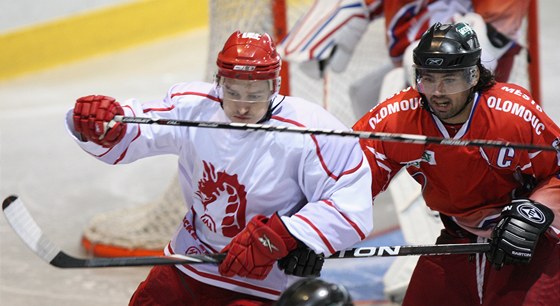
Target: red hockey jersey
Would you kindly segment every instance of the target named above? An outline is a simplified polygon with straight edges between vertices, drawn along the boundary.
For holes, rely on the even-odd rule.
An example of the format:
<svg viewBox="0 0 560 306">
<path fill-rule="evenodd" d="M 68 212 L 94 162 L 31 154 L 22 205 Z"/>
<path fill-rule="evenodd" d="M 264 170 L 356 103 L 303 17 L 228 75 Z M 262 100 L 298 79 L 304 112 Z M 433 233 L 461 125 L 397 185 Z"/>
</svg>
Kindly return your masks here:
<svg viewBox="0 0 560 306">
<path fill-rule="evenodd" d="M 362 140 L 361 145 L 369 161 L 373 176 L 372 190 L 374 196 L 386 189 L 392 177 L 403 167 L 422 187 L 423 197 L 430 208 L 452 217 L 461 227 L 481 236 L 488 237 L 491 227 L 503 207 L 510 202 L 516 189 L 520 188 L 524 179 L 533 178 L 540 182 L 559 173 L 559 155 L 553 151 L 515 150 L 507 147 L 499 148 L 460 147 L 435 144 L 420 145 L 372 140 Z M 415 134 L 458 139 L 483 139 L 552 146 L 559 142 L 560 129 L 543 111 L 524 88 L 512 84 L 498 83 L 489 90 L 480 94 L 476 92 L 469 118 L 452 138 L 441 120 L 422 107 L 420 94 L 412 88 L 406 89 L 374 107 L 353 126 L 354 130 L 360 131 Z M 556 219 L 554 225 L 558 228 L 560 205 L 554 204 Z"/>
</svg>

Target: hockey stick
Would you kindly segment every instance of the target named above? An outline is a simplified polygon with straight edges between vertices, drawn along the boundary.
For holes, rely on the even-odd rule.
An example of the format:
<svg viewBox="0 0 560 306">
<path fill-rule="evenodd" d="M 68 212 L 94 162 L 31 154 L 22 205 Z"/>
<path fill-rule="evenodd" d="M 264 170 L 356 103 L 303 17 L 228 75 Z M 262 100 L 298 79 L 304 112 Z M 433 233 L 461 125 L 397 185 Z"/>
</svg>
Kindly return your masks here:
<svg viewBox="0 0 560 306">
<path fill-rule="evenodd" d="M 22 202 L 18 197 L 13 195 L 6 198 L 3 202 L 2 207 L 4 214 L 10 225 L 27 246 L 41 258 L 52 265 L 61 268 L 82 268 L 105 267 L 143 266 L 152 265 L 187 264 L 210 263 L 218 263 L 223 259 L 219 256 L 195 255 L 184 255 L 137 257 L 111 258 L 95 258 L 87 259 L 77 258 L 67 254 L 52 242 L 43 232 Z"/>
<path fill-rule="evenodd" d="M 109 267 L 148 266 L 158 265 L 207 263 L 218 264 L 224 259 L 225 254 L 194 255 L 182 255 L 135 257 L 107 258 L 77 258 L 67 254 L 46 237 L 20 199 L 16 196 L 9 196 L 3 202 L 2 206 L 5 217 L 14 230 L 33 252 L 51 265 L 61 268 L 86 268 Z M 354 248 L 334 253 L 327 259 L 348 258 L 358 258 L 417 255 L 436 255 L 467 254 L 488 252 L 490 248 L 489 243 L 474 243 L 472 244 L 459 244 L 415 246 L 383 246 Z"/>
<path fill-rule="evenodd" d="M 473 139 L 471 140 L 466 140 L 434 137 L 422 135 L 391 133 L 342 130 L 336 130 L 314 129 L 284 126 L 277 126 L 257 124 L 235 123 L 211 122 L 168 119 L 157 119 L 146 117 L 137 117 L 115 116 L 113 121 L 125 123 L 150 124 L 172 126 L 195 127 L 204 128 L 261 131 L 285 132 L 292 133 L 352 137 L 363 139 L 369 139 L 393 142 L 399 142 L 419 144 L 436 144 L 454 146 L 498 147 L 508 147 L 516 149 L 531 150 L 558 151 L 555 147 L 550 146 L 505 142 L 507 141 Z"/>
</svg>

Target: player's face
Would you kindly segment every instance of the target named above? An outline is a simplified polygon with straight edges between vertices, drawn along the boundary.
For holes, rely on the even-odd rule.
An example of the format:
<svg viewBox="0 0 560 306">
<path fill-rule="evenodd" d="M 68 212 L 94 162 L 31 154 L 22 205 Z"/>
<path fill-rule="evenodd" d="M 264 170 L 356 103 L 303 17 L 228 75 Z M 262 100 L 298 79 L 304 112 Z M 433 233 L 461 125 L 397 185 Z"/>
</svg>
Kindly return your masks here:
<svg viewBox="0 0 560 306">
<path fill-rule="evenodd" d="M 471 107 L 465 105 L 470 94 L 470 90 L 453 94 L 443 94 L 435 93 L 431 95 L 425 94 L 429 106 L 432 111 L 438 118 L 447 123 L 464 123 L 468 118 L 470 113 Z"/>
<path fill-rule="evenodd" d="M 224 111 L 231 121 L 237 123 L 256 123 L 263 118 L 268 110 L 270 100 L 272 92 L 270 88 L 270 82 L 265 80 L 251 80 L 253 81 L 224 78 L 221 87 L 223 94 L 222 98 Z"/>
<path fill-rule="evenodd" d="M 417 79 L 417 87 L 419 91 L 423 93 L 432 112 L 440 119 L 448 123 L 461 123 L 467 121 L 471 108 L 465 105 L 470 94 L 470 88 L 476 83 L 477 79 L 467 79 L 463 70 L 458 71 L 434 72 L 423 71 Z"/>
</svg>

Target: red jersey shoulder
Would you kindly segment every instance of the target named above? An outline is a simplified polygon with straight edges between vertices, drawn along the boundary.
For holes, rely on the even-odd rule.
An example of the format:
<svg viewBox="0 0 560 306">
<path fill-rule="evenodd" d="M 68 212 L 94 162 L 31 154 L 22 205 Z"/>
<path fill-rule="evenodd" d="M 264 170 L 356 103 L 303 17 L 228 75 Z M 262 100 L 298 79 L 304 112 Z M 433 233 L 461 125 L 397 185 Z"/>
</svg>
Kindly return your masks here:
<svg viewBox="0 0 560 306">
<path fill-rule="evenodd" d="M 484 93 L 484 95 L 490 95 L 498 97 L 518 103 L 525 104 L 529 104 L 536 108 L 542 112 L 542 108 L 534 101 L 529 91 L 523 87 L 515 84 L 509 83 L 497 83 Z"/>
<path fill-rule="evenodd" d="M 531 130 L 538 135 L 545 129 L 545 124 L 543 121 L 544 114 L 542 108 L 532 98 L 529 92 L 522 87 L 514 84 L 504 83 L 498 83 L 482 94 L 480 103 L 483 110 L 482 112 L 487 118 L 487 123 L 495 126 L 487 127 L 491 130 L 497 130 L 502 134 L 507 131 L 513 135 L 517 134 L 521 131 L 527 131 Z"/>
<path fill-rule="evenodd" d="M 353 128 L 357 131 L 374 131 L 376 130 L 391 133 L 412 133 L 416 130 L 414 123 L 420 121 L 415 118 L 421 114 L 421 96 L 417 91 L 410 87 L 397 93 L 376 105 L 357 122 Z"/>
</svg>

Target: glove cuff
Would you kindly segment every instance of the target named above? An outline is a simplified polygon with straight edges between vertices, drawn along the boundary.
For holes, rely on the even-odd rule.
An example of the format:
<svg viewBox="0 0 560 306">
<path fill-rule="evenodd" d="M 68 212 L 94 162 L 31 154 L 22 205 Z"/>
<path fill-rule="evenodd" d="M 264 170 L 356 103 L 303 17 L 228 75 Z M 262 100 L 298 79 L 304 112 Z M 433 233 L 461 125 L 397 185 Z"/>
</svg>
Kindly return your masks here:
<svg viewBox="0 0 560 306">
<path fill-rule="evenodd" d="M 288 252 L 289 252 L 297 248 L 298 244 L 298 241 L 288 230 L 277 213 L 275 213 L 265 224 L 272 229 L 276 234 L 278 234 L 284 243 Z"/>
</svg>

